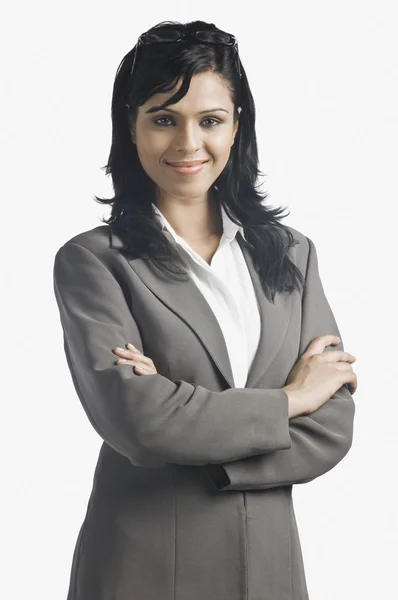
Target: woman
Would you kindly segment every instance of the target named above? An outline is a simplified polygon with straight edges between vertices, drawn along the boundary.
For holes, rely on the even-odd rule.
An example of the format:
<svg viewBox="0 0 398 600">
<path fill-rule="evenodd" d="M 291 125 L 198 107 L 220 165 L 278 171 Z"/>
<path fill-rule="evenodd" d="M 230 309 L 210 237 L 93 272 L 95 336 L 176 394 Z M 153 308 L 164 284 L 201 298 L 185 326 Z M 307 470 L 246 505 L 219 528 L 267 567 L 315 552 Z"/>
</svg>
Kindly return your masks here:
<svg viewBox="0 0 398 600">
<path fill-rule="evenodd" d="M 112 175 L 115 194 L 112 200 L 96 199 L 113 207 L 107 223 L 71 237 L 57 252 L 54 265 L 54 287 L 63 329 L 65 351 L 75 388 L 90 421 L 103 440 L 86 514 L 76 544 L 67 600 L 304 600 L 308 595 L 292 499 L 292 485 L 308 482 L 330 470 L 347 454 L 352 442 L 354 407 L 352 396 L 357 386 L 352 355 L 344 351 L 338 328 L 322 287 L 314 242 L 299 231 L 280 223 L 281 209 L 269 209 L 255 188 L 259 173 L 253 100 L 234 37 L 203 21 L 186 24 L 160 23 L 140 37 L 136 47 L 124 57 L 116 75 L 112 103 L 113 138 L 107 173 Z"/>
</svg>

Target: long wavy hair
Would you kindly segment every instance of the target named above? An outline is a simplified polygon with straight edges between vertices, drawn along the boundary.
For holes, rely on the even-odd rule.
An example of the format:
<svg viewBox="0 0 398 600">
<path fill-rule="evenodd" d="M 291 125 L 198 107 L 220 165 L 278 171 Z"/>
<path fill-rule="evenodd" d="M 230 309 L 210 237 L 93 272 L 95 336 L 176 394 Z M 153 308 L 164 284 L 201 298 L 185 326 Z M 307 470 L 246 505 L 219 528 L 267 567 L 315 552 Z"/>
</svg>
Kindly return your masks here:
<svg viewBox="0 0 398 600">
<path fill-rule="evenodd" d="M 164 275 L 177 279 L 187 279 L 187 272 L 178 254 L 164 234 L 153 210 L 152 203 L 156 204 L 156 185 L 142 167 L 135 144 L 131 141 L 131 130 L 137 117 L 138 107 L 146 102 L 153 94 L 170 92 L 182 77 L 182 84 L 179 91 L 162 104 L 162 108 L 179 101 L 188 92 L 192 76 L 197 73 L 208 72 L 216 73 L 223 78 L 234 106 L 234 124 L 239 117 L 237 107 L 242 106 L 239 127 L 226 166 L 209 190 L 220 203 L 231 220 L 243 228 L 247 242 L 242 238 L 249 251 L 267 298 L 274 303 L 275 291 L 291 293 L 304 284 L 303 275 L 288 255 L 289 248 L 297 243 L 288 228 L 279 221 L 287 215 L 282 214 L 286 207 L 270 208 L 261 203 L 267 198 L 267 193 L 261 194 L 256 190 L 258 177 L 263 174 L 258 167 L 258 154 L 255 130 L 255 105 L 245 72 L 240 62 L 241 78 L 237 72 L 234 46 L 207 44 L 191 38 L 188 42 L 140 45 L 132 78 L 130 74 L 136 46 L 126 54 L 118 67 L 114 82 L 111 111 L 112 121 L 112 141 L 108 163 L 103 169 L 112 177 L 114 196 L 111 200 L 94 196 L 95 201 L 112 207 L 110 217 L 101 221 L 111 226 L 123 241 L 124 250 L 134 257 L 149 259 Z M 196 30 L 221 31 L 212 23 L 197 20 L 186 24 L 170 21 L 161 22 L 147 31 L 154 32 L 160 28 L 192 32 Z"/>
</svg>

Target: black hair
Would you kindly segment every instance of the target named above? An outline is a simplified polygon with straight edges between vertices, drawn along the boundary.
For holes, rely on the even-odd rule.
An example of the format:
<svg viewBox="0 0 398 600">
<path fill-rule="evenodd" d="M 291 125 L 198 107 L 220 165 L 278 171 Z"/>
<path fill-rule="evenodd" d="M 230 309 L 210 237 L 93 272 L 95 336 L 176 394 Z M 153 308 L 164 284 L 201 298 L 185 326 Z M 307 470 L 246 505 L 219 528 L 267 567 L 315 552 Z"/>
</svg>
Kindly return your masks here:
<svg viewBox="0 0 398 600">
<path fill-rule="evenodd" d="M 125 251 L 132 256 L 149 259 L 164 274 L 175 279 L 187 279 L 187 273 L 177 253 L 163 233 L 153 211 L 152 202 L 156 203 L 156 185 L 142 167 L 136 147 L 131 138 L 131 128 L 135 123 L 138 107 L 156 93 L 170 92 L 183 77 L 181 88 L 160 107 L 164 108 L 179 101 L 187 93 L 193 74 L 204 72 L 214 72 L 224 79 L 234 107 L 234 124 L 239 117 L 239 127 L 226 166 L 212 186 L 211 190 L 232 221 L 243 227 L 246 243 L 267 298 L 273 302 L 276 291 L 291 293 L 304 283 L 303 275 L 288 255 L 289 248 L 297 243 L 288 228 L 279 221 L 287 215 L 281 214 L 286 207 L 270 208 L 261 203 L 267 198 L 267 193 L 259 194 L 257 180 L 262 173 L 258 167 L 258 154 L 255 130 L 255 105 L 245 72 L 239 58 L 242 77 L 238 74 L 235 47 L 190 40 L 186 43 L 140 44 L 132 78 L 130 74 L 136 46 L 126 54 L 118 67 L 114 83 L 111 109 L 112 123 L 112 141 L 108 163 L 104 168 L 113 179 L 114 198 L 105 199 L 94 196 L 95 201 L 112 206 L 110 218 L 101 220 L 111 226 L 122 239 Z M 221 31 L 212 23 L 197 20 L 184 24 L 167 20 L 156 25 L 147 32 L 176 28 L 184 32 L 203 31 Z M 236 109 L 242 105 L 241 115 Z"/>
</svg>

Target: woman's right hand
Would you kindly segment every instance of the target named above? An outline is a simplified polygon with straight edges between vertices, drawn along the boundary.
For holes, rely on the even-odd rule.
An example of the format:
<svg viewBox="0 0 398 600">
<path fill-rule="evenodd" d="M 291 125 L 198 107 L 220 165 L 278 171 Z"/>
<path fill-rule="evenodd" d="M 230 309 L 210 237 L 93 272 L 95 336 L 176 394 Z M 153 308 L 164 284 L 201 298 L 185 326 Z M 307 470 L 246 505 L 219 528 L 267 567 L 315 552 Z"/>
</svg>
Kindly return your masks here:
<svg viewBox="0 0 398 600">
<path fill-rule="evenodd" d="M 282 388 L 289 397 L 289 418 L 312 413 L 325 403 L 343 384 L 347 384 L 351 395 L 355 392 L 357 385 L 357 377 L 352 368 L 351 363 L 355 362 L 356 358 L 348 352 L 337 350 L 323 352 L 326 346 L 340 344 L 340 338 L 334 335 L 322 335 L 313 340 L 297 362 L 289 374 L 286 385 Z"/>
</svg>

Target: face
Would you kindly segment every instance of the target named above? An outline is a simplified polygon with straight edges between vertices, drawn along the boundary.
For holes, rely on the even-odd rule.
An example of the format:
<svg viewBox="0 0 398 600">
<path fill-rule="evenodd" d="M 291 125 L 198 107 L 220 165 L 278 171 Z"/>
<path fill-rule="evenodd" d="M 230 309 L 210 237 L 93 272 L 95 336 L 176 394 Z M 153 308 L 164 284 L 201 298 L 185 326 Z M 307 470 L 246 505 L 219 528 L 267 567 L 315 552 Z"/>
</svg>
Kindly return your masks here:
<svg viewBox="0 0 398 600">
<path fill-rule="evenodd" d="M 157 184 L 158 196 L 163 203 L 170 199 L 187 202 L 191 200 L 207 200 L 208 190 L 223 170 L 228 160 L 238 126 L 238 121 L 234 126 L 233 119 L 233 105 L 227 89 L 219 76 L 213 73 L 199 73 L 192 77 L 190 87 L 187 93 L 180 101 L 154 113 L 147 113 L 149 108 L 161 104 L 175 93 L 181 84 L 181 80 L 171 92 L 152 95 L 145 104 L 139 107 L 135 126 L 132 131 L 132 140 L 136 145 L 140 161 L 148 176 Z M 181 173 L 171 168 L 167 162 L 206 161 L 201 170 L 196 174 Z"/>
</svg>

